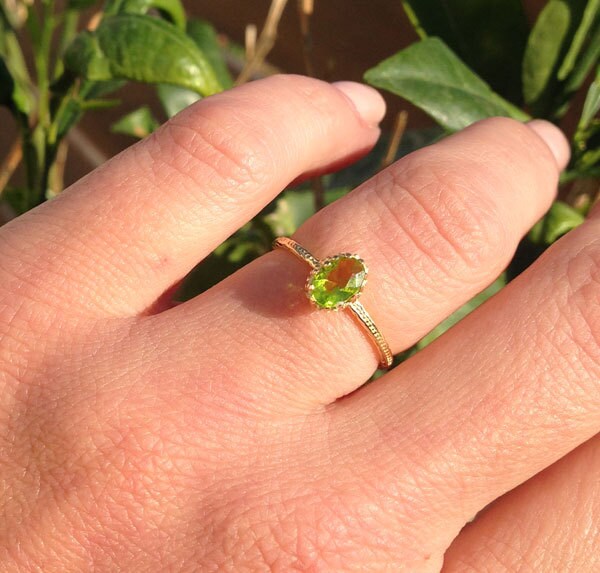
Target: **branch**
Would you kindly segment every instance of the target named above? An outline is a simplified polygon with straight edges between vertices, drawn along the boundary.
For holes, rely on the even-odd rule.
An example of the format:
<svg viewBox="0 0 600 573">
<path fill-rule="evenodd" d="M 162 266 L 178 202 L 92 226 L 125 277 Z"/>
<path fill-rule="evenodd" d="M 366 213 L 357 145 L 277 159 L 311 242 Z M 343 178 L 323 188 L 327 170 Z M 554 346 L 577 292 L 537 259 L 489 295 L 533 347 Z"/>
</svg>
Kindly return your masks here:
<svg viewBox="0 0 600 573">
<path fill-rule="evenodd" d="M 384 169 L 393 163 L 395 159 L 403 136 L 407 125 L 408 113 L 404 110 L 397 114 L 392 133 L 386 153 L 381 163 L 381 169 Z"/>
<path fill-rule="evenodd" d="M 287 4 L 287 0 L 272 0 L 268 14 L 261 32 L 252 58 L 247 60 L 241 72 L 236 81 L 236 85 L 240 85 L 248 81 L 252 76 L 255 70 L 261 66 L 268 54 L 274 46 L 277 36 L 278 27 L 283 11 Z"/>
<path fill-rule="evenodd" d="M 17 138 L 11 147 L 8 153 L 0 167 L 0 197 L 5 189 L 12 175 L 20 163 L 22 158 L 22 143 L 21 138 Z"/>
</svg>

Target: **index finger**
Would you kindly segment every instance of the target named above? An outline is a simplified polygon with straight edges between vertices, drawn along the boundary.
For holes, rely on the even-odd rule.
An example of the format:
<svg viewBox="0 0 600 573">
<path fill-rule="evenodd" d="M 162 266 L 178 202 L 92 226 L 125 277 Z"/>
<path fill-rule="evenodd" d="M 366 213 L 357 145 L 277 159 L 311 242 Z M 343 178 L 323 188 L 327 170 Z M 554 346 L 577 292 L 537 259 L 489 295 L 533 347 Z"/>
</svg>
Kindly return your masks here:
<svg viewBox="0 0 600 573">
<path fill-rule="evenodd" d="M 274 76 L 204 99 L 170 120 L 149 138 L 133 146 L 71 187 L 56 199 L 32 211 L 2 229 L 0 247 L 4 288 L 13 286 L 21 294 L 36 299 L 47 297 L 47 303 L 72 313 L 75 309 L 96 315 L 134 314 L 148 308 L 167 288 L 184 276 L 194 265 L 264 207 L 279 192 L 302 173 L 322 169 L 370 150 L 380 133 L 377 125 L 386 109 L 382 98 L 373 88 L 345 81 L 334 85 L 301 76 Z"/>
</svg>

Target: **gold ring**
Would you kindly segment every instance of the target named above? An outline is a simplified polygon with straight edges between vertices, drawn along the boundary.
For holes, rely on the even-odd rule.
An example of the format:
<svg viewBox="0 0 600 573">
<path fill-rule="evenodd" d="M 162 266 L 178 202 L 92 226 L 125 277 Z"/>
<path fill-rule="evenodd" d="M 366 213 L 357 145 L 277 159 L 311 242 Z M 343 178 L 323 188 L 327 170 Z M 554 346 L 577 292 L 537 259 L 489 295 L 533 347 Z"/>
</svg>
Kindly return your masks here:
<svg viewBox="0 0 600 573">
<path fill-rule="evenodd" d="M 358 256 L 354 254 L 344 253 L 329 257 L 323 260 L 319 260 L 297 242 L 287 237 L 277 237 L 273 243 L 273 248 L 282 248 L 290 252 L 305 262 L 311 267 L 311 271 L 307 279 L 305 288 L 307 296 L 313 305 L 318 308 L 337 311 L 346 308 L 350 309 L 377 348 L 380 356 L 380 368 L 389 368 L 393 361 L 393 355 L 387 342 L 362 304 L 358 300 L 366 284 L 368 270 L 364 261 Z"/>
</svg>

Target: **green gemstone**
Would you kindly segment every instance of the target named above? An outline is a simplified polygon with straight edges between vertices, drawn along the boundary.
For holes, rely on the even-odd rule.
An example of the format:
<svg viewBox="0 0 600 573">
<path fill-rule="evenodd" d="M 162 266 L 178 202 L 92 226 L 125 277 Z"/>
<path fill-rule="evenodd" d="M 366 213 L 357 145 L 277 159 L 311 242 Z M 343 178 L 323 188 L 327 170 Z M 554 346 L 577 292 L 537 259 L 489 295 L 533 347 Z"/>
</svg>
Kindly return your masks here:
<svg viewBox="0 0 600 573">
<path fill-rule="evenodd" d="M 340 255 L 324 261 L 321 267 L 312 273 L 308 283 L 309 291 L 309 298 L 321 308 L 331 309 L 342 306 L 346 302 L 358 295 L 364 285 L 367 273 L 364 263 L 358 258 Z"/>
</svg>

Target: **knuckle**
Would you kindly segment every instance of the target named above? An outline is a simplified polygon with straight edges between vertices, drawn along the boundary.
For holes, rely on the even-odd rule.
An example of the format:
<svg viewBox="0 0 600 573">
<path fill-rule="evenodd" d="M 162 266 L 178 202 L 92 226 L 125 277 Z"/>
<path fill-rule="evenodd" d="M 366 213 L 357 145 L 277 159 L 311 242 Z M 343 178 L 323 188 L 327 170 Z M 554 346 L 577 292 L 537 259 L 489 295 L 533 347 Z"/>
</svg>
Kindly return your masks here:
<svg viewBox="0 0 600 573">
<path fill-rule="evenodd" d="M 404 244 L 395 240 L 399 231 L 411 239 L 419 257 L 424 255 L 446 274 L 464 280 L 466 271 L 474 281 L 501 267 L 511 252 L 507 225 L 496 202 L 489 197 L 478 193 L 455 170 L 451 164 L 439 164 L 434 168 L 422 162 L 413 162 L 409 160 L 399 169 L 391 169 L 387 175 L 376 180 L 371 201 L 384 241 L 396 248 L 406 249 Z M 390 218 L 395 231 L 390 233 Z"/>
<path fill-rule="evenodd" d="M 243 196 L 239 188 L 265 184 L 269 178 L 275 164 L 263 130 L 258 129 L 250 119 L 242 114 L 232 114 L 228 110 L 212 106 L 202 111 L 198 107 L 192 116 L 188 114 L 174 118 L 148 139 L 143 149 L 148 153 L 150 169 L 155 179 L 169 183 L 175 175 L 183 178 L 183 184 L 192 190 L 201 191 L 205 197 L 214 191 L 215 207 L 227 208 L 232 203 L 226 199 L 235 197 L 236 205 Z"/>
</svg>

